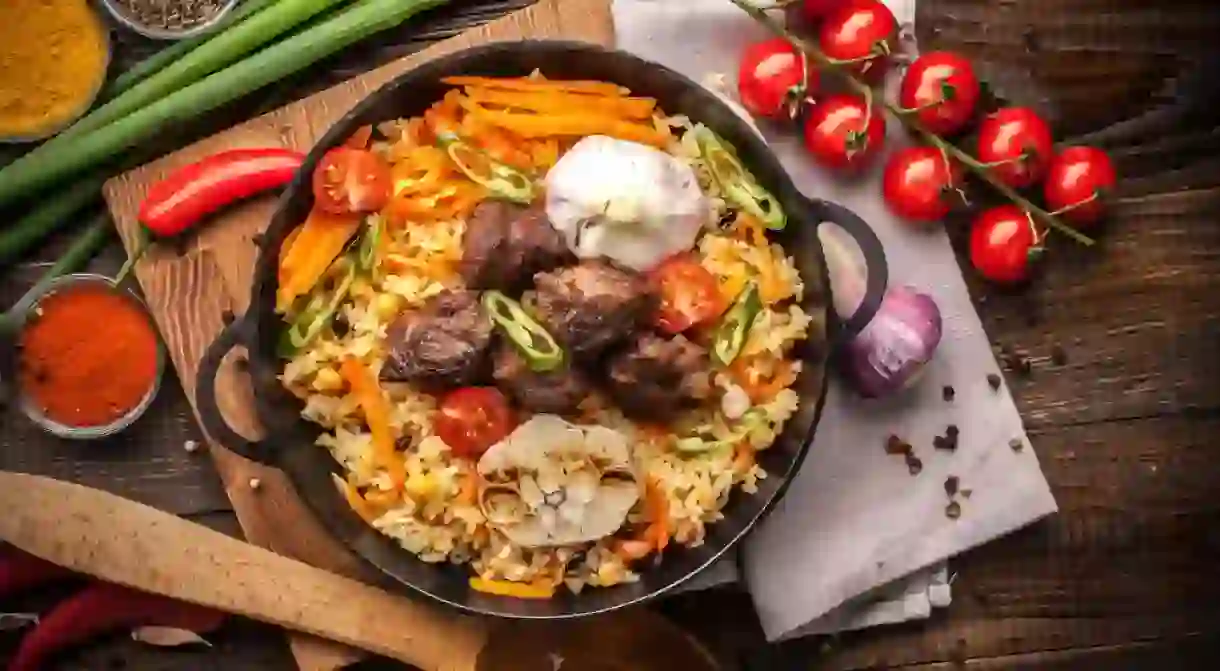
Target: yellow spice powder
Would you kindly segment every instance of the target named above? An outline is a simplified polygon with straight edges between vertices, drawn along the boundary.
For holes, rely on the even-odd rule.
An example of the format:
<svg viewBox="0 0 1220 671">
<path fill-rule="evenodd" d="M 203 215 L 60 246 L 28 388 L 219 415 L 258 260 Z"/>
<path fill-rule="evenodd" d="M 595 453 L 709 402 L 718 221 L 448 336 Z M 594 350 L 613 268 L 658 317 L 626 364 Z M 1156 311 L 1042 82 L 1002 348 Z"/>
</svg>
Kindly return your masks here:
<svg viewBox="0 0 1220 671">
<path fill-rule="evenodd" d="M 4 33 L 0 40 L 0 136 L 12 138 L 35 138 L 53 132 L 78 116 L 92 99 L 104 80 L 108 56 L 107 33 L 87 0 L 0 0 L 0 23 Z"/>
</svg>

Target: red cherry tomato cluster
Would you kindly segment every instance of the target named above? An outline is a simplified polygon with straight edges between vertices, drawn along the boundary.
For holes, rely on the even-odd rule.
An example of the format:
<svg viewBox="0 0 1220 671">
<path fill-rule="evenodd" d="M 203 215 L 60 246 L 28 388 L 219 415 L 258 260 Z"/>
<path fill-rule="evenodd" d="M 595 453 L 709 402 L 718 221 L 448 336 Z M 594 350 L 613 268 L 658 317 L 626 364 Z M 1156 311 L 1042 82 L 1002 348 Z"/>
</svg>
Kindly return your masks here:
<svg viewBox="0 0 1220 671">
<path fill-rule="evenodd" d="M 906 66 L 892 111 L 913 127 L 942 138 L 953 138 L 974 127 L 978 133 L 972 157 L 938 142 L 894 151 L 885 161 L 882 196 L 894 214 L 913 222 L 935 222 L 944 218 L 955 203 L 965 203 L 963 178 L 967 168 L 1013 189 L 1029 189 L 1041 183 L 1046 210 L 1059 220 L 1049 222 L 1063 230 L 1063 221 L 1084 229 L 1096 223 L 1104 214 L 1103 195 L 1117 183 L 1114 167 L 1104 152 L 1091 147 L 1072 147 L 1055 154 L 1050 126 L 1034 110 L 1018 107 L 1003 108 L 980 118 L 981 84 L 969 59 L 951 52 L 928 52 Z M 878 93 L 861 95 L 848 86 L 847 93 L 825 89 L 815 64 L 822 61 L 802 54 L 784 37 L 752 44 L 743 54 L 738 73 L 738 93 L 744 107 L 756 116 L 774 119 L 801 119 L 805 147 L 817 163 L 844 174 L 860 173 L 878 159 L 885 144 L 886 114 Z M 880 83 L 891 65 L 900 27 L 893 14 L 880 0 L 802 0 L 791 15 L 833 65 L 871 87 Z M 1032 261 L 1040 255 L 1045 234 L 1041 222 L 1019 205 L 1005 205 L 980 213 L 973 224 L 970 249 L 971 262 L 986 279 L 1006 284 L 1028 279 Z"/>
</svg>

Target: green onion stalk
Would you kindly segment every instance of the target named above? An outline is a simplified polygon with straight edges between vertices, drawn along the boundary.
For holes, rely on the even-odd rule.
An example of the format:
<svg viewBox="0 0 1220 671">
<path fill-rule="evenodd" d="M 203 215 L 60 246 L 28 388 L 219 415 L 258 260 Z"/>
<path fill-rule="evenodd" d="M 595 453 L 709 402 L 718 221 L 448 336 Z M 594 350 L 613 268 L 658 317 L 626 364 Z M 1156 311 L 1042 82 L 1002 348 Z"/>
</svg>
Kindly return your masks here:
<svg viewBox="0 0 1220 671">
<path fill-rule="evenodd" d="M 94 173 L 82 179 L 76 180 L 74 184 L 52 198 L 46 199 L 12 224 L 0 230 L 0 268 L 18 260 L 50 234 L 74 221 L 73 216 L 100 199 L 100 191 L 106 178 L 105 173 Z"/>
<path fill-rule="evenodd" d="M 221 33 L 215 34 L 194 49 L 138 82 L 115 98 L 98 107 L 34 151 L 31 155 L 69 150 L 75 138 L 103 127 L 165 97 L 222 69 L 271 43 L 297 26 L 335 5 L 348 0 L 279 0 L 263 11 L 250 16 L 244 21 Z"/>
<path fill-rule="evenodd" d="M 212 29 L 201 35 L 177 41 L 134 65 L 114 79 L 103 91 L 99 100 L 105 102 L 112 100 L 141 82 L 185 58 L 196 49 L 231 26 L 272 5 L 276 4 L 278 0 L 245 0 L 229 13 Z"/>
<path fill-rule="evenodd" d="M 29 193 L 35 193 L 75 174 L 103 163 L 118 153 L 148 140 L 172 125 L 185 122 L 303 69 L 371 35 L 393 27 L 422 11 L 444 4 L 445 0 L 362 0 L 358 4 L 319 24 L 281 41 L 196 82 L 137 109 L 110 124 L 87 133 L 74 133 L 68 147 L 52 152 L 42 152 L 50 143 L 0 171 L 0 207 L 9 204 Z M 277 5 L 255 15 L 231 30 L 241 30 L 284 6 L 298 7 L 299 1 L 282 0 Z M 210 47 L 221 35 L 206 43 L 203 48 Z"/>
</svg>

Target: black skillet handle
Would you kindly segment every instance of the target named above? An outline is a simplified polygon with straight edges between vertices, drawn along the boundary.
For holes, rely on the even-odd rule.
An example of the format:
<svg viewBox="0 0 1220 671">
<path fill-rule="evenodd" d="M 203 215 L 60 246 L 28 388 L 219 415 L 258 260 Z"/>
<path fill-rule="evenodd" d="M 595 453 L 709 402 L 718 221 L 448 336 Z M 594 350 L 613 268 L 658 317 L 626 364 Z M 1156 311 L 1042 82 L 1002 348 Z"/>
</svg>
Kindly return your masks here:
<svg viewBox="0 0 1220 671">
<path fill-rule="evenodd" d="M 225 357 L 234 347 L 247 345 L 248 341 L 246 319 L 238 319 L 229 324 L 209 346 L 201 360 L 197 374 L 196 391 L 196 405 L 205 433 L 224 447 L 252 461 L 274 466 L 274 454 L 266 442 L 249 440 L 235 431 L 225 419 L 219 407 L 216 395 L 216 382 L 221 364 Z"/>
<path fill-rule="evenodd" d="M 830 342 L 833 349 L 838 349 L 848 343 L 866 327 L 877 314 L 888 286 L 889 272 L 883 245 L 871 227 L 855 213 L 838 204 L 810 198 L 810 206 L 819 226 L 827 222 L 836 224 L 845 230 L 854 240 L 862 253 L 867 273 L 865 293 L 855 312 L 849 318 L 833 320 L 830 326 Z"/>
</svg>

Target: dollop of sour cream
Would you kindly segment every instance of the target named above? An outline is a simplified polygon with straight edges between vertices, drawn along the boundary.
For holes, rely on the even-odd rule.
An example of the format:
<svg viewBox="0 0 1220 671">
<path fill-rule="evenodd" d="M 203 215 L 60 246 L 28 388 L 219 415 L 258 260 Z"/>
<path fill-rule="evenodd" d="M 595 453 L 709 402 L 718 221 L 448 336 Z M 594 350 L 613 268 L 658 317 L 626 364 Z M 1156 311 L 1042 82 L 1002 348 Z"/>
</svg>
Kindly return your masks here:
<svg viewBox="0 0 1220 671">
<path fill-rule="evenodd" d="M 546 176 L 546 213 L 553 226 L 564 238 L 569 248 L 579 259 L 604 257 L 639 272 L 649 270 L 669 256 L 692 248 L 701 228 L 711 220 L 711 209 L 692 168 L 669 154 L 649 146 L 604 136 L 590 136 L 582 139 L 566 152 Z"/>
</svg>

